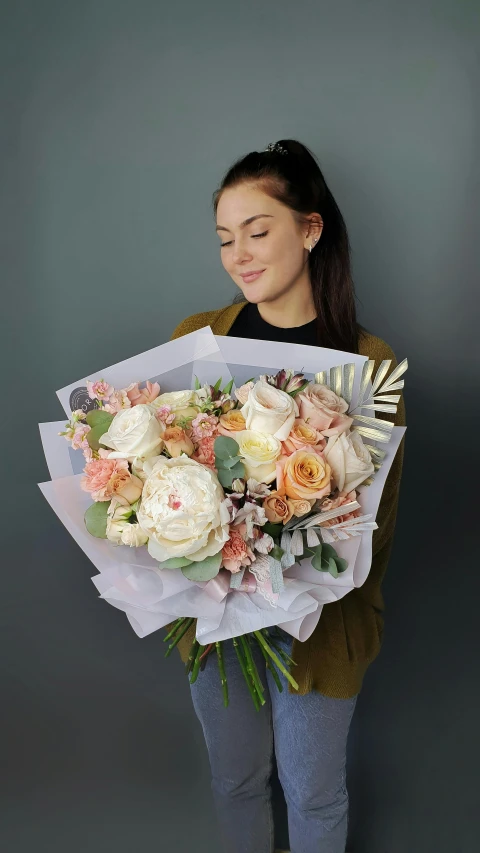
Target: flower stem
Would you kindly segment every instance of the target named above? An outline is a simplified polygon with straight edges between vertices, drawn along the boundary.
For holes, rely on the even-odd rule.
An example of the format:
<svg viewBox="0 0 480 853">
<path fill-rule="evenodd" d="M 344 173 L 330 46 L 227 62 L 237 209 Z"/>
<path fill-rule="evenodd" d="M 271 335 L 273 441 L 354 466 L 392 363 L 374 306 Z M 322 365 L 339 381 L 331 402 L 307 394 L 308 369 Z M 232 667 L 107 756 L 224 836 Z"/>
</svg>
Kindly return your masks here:
<svg viewBox="0 0 480 853">
<path fill-rule="evenodd" d="M 173 641 L 169 646 L 165 654 L 165 657 L 169 656 L 178 643 L 194 622 L 194 618 L 188 618 L 185 622 L 173 640 Z"/>
<path fill-rule="evenodd" d="M 243 657 L 238 638 L 233 637 L 233 643 L 241 668 L 246 682 L 256 709 L 258 711 L 260 707 L 259 701 L 255 687 L 251 682 L 247 670 L 246 664 Z"/>
<path fill-rule="evenodd" d="M 190 679 L 190 683 L 193 684 L 197 679 L 199 672 L 202 653 L 202 649 L 205 648 L 199 644 L 196 654 L 192 674 Z"/>
<path fill-rule="evenodd" d="M 185 669 L 187 674 L 189 674 L 193 666 L 197 651 L 199 644 L 197 640 L 195 639 L 191 646 L 188 658 L 186 664 Z"/>
<path fill-rule="evenodd" d="M 279 692 L 283 692 L 283 686 L 281 682 L 278 674 L 271 660 L 264 647 L 260 643 L 258 644 L 265 659 L 267 669 L 269 669 L 275 682 Z"/>
<path fill-rule="evenodd" d="M 164 637 L 163 642 L 167 642 L 176 632 L 182 624 L 186 621 L 186 617 L 182 617 L 176 621 L 173 627 L 168 634 Z"/>
<path fill-rule="evenodd" d="M 217 660 L 221 679 L 224 703 L 224 707 L 228 707 L 229 702 L 228 693 L 228 686 L 226 677 L 222 643 L 220 642 L 216 642 Z"/>
<path fill-rule="evenodd" d="M 272 650 L 261 632 L 257 630 L 253 632 L 258 641 L 265 649 L 267 653 L 272 659 L 276 665 L 278 669 L 282 672 L 295 689 L 298 690 L 299 688 L 298 684 L 293 677 L 288 671 L 285 667 L 281 661 L 277 656 Z"/>
<path fill-rule="evenodd" d="M 264 705 L 266 701 L 263 695 L 264 691 L 264 687 L 260 680 L 259 674 L 251 652 L 248 635 L 243 635 L 239 638 L 241 643 L 247 665 L 247 670 L 251 678 L 257 692 L 260 703 Z"/>
</svg>

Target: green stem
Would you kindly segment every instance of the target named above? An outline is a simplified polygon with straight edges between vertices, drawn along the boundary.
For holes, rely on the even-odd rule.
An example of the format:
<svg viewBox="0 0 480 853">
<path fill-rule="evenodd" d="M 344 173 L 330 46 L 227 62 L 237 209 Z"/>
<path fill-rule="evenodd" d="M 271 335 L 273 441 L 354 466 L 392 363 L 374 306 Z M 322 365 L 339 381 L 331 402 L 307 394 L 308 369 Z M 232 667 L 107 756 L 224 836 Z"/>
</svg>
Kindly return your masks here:
<svg viewBox="0 0 480 853">
<path fill-rule="evenodd" d="M 261 705 L 264 705 L 266 701 L 263 695 L 264 691 L 264 687 L 260 680 L 259 674 L 252 655 L 249 643 L 248 635 L 243 635 L 239 638 L 240 640 L 247 664 L 247 669 L 255 687 L 256 688 Z"/>
<path fill-rule="evenodd" d="M 238 640 L 235 636 L 233 639 L 233 643 L 242 671 L 256 709 L 258 711 L 260 707 L 259 701 L 256 690 L 254 686 L 251 682 L 247 671 L 246 664 L 243 658 Z"/>
<path fill-rule="evenodd" d="M 298 684 L 285 667 L 279 658 L 275 654 L 271 649 L 269 645 L 266 641 L 261 631 L 253 631 L 254 634 L 258 641 L 265 649 L 267 653 L 272 659 L 276 665 L 278 669 L 282 672 L 295 689 L 298 690 L 299 688 Z"/>
<path fill-rule="evenodd" d="M 186 664 L 185 669 L 187 674 L 189 674 L 193 666 L 199 644 L 197 640 L 195 639 L 192 644 L 190 650 L 188 658 Z"/>
<path fill-rule="evenodd" d="M 205 648 L 199 644 L 199 646 L 197 650 L 190 682 L 192 685 L 196 681 L 199 673 L 200 665 L 201 661 L 202 651 Z"/>
<path fill-rule="evenodd" d="M 279 692 L 283 692 L 283 686 L 281 682 L 278 674 L 270 658 L 262 645 L 258 644 L 265 659 L 267 669 L 269 669 L 275 682 Z"/>
<path fill-rule="evenodd" d="M 173 650 L 188 630 L 193 623 L 195 619 L 191 618 L 186 620 L 186 622 L 182 628 L 179 632 L 175 637 L 173 641 L 168 648 L 165 657 L 169 656 Z"/>
<path fill-rule="evenodd" d="M 167 642 L 176 632 L 184 622 L 186 617 L 182 617 L 176 621 L 173 628 L 172 628 L 168 634 L 164 637 L 163 642 Z"/>
<path fill-rule="evenodd" d="M 287 652 L 280 646 L 274 640 L 266 629 L 263 629 L 261 633 L 262 633 L 266 641 L 271 647 L 275 649 L 285 662 L 289 665 L 296 666 L 297 664 Z"/>
<path fill-rule="evenodd" d="M 228 707 L 229 702 L 228 693 L 228 686 L 226 677 L 222 643 L 220 642 L 216 642 L 217 659 L 221 680 L 223 695 L 224 707 Z"/>
</svg>

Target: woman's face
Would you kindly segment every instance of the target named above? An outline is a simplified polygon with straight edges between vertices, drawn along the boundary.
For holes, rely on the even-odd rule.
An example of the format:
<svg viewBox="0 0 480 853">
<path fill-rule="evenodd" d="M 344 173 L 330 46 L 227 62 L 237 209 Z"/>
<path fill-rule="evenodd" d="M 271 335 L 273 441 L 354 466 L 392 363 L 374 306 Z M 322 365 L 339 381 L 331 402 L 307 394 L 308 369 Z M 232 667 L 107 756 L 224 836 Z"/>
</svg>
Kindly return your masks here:
<svg viewBox="0 0 480 853">
<path fill-rule="evenodd" d="M 257 189 L 244 184 L 224 191 L 221 196 L 217 208 L 217 230 L 221 243 L 221 258 L 224 268 L 243 292 L 248 301 L 256 304 L 276 300 L 296 285 L 302 275 L 309 274 L 305 264 L 308 247 L 318 235 L 307 237 L 308 223 L 300 227 L 289 208 Z M 261 271 L 257 277 L 250 277 L 246 274 Z M 242 224 L 253 217 L 258 217 L 253 221 Z"/>
</svg>

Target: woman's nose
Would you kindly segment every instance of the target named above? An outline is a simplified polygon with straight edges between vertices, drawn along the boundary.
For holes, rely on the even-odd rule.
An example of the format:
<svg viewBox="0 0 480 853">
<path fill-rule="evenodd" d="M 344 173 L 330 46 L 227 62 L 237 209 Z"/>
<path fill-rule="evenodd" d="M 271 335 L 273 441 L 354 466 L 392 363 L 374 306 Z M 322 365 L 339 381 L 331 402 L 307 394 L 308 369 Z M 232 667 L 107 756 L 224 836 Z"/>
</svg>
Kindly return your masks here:
<svg viewBox="0 0 480 853">
<path fill-rule="evenodd" d="M 246 246 L 240 242 L 238 240 L 235 244 L 233 254 L 233 259 L 235 263 L 241 263 L 246 260 L 250 260 L 252 256 L 247 250 Z"/>
</svg>

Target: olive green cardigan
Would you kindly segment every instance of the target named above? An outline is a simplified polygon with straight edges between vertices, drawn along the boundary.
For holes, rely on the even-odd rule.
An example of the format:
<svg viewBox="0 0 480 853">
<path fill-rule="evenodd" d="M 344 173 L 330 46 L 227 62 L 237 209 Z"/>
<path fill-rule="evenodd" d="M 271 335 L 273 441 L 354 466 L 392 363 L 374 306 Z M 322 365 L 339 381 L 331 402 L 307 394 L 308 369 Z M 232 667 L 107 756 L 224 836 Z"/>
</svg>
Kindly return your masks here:
<svg viewBox="0 0 480 853">
<path fill-rule="evenodd" d="M 390 556 L 396 518 L 405 439 L 403 438 L 387 478 L 376 519 L 378 527 L 373 534 L 373 555 L 370 573 L 362 586 L 353 590 L 339 601 L 324 605 L 319 622 L 309 639 L 303 643 L 294 639 L 292 657 L 297 663 L 293 673 L 299 685 L 299 694 L 305 694 L 313 690 L 334 698 L 350 698 L 359 692 L 366 669 L 378 654 L 381 645 L 383 630 L 383 602 L 381 584 Z M 218 310 L 200 313 L 188 317 L 179 324 L 172 335 L 172 340 L 208 325 L 215 335 L 227 335 L 238 314 L 247 303 L 241 302 Z M 397 364 L 393 351 L 383 339 L 364 333 L 359 340 L 359 353 L 375 361 L 375 370 L 383 359 L 392 359 L 389 374 Z M 185 662 L 195 635 L 194 624 L 178 644 L 181 658 Z M 381 414 L 383 418 L 393 419 L 395 425 L 405 425 L 405 410 L 402 394 L 396 415 Z M 290 684 L 289 692 L 296 692 Z"/>
</svg>

